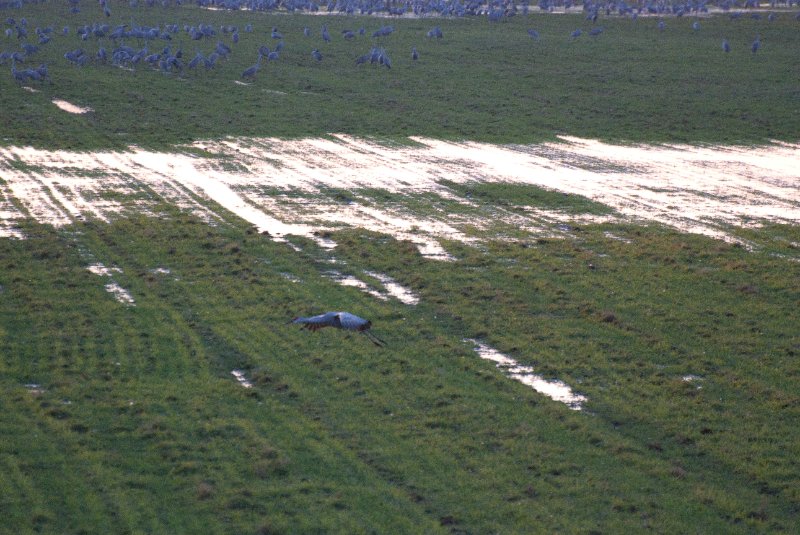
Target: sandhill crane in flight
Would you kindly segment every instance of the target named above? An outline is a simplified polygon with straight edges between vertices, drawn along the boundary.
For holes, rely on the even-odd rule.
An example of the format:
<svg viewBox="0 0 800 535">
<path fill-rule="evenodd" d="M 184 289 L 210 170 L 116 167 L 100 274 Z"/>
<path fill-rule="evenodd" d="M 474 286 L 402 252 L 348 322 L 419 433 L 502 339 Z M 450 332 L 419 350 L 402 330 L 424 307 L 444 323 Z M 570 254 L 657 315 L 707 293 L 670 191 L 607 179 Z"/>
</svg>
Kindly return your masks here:
<svg viewBox="0 0 800 535">
<path fill-rule="evenodd" d="M 372 325 L 370 321 L 350 313 L 346 312 L 328 312 L 319 315 L 308 317 L 296 317 L 289 321 L 290 324 L 301 324 L 303 328 L 307 329 L 311 331 L 316 331 L 325 327 L 331 327 L 358 332 L 364 334 L 371 342 L 380 347 L 386 346 L 384 342 L 368 331 Z"/>
</svg>

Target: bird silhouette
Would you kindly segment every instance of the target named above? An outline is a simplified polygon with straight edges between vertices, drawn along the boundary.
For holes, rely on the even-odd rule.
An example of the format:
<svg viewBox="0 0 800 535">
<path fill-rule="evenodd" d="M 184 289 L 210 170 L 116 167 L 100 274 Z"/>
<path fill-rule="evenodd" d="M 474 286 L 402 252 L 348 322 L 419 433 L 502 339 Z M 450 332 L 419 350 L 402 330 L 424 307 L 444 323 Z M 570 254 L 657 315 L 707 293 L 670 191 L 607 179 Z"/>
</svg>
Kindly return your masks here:
<svg viewBox="0 0 800 535">
<path fill-rule="evenodd" d="M 761 46 L 760 36 L 758 35 L 757 35 L 751 46 L 751 50 L 753 54 L 756 54 L 759 49 Z"/>
<path fill-rule="evenodd" d="M 331 327 L 358 332 L 364 334 L 371 342 L 380 347 L 386 346 L 384 342 L 368 331 L 372 325 L 371 321 L 365 319 L 350 313 L 340 311 L 338 312 L 327 312 L 319 315 L 307 317 L 295 317 L 287 323 L 292 324 L 300 324 L 303 328 L 311 331 L 315 331 L 327 327 Z"/>
<path fill-rule="evenodd" d="M 259 70 L 263 55 L 259 54 L 258 58 L 257 63 L 248 68 L 241 73 L 241 78 L 249 78 L 253 79 L 258 71 Z"/>
</svg>

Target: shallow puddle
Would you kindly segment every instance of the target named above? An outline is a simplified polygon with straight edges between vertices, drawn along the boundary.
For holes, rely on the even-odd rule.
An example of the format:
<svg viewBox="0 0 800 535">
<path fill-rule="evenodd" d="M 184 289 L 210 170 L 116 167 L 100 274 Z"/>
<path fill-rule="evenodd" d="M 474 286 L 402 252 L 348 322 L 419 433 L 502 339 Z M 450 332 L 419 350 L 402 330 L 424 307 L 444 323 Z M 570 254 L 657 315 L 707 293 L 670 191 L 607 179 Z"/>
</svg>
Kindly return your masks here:
<svg viewBox="0 0 800 535">
<path fill-rule="evenodd" d="M 336 271 L 330 271 L 325 274 L 331 279 L 344 286 L 348 286 L 357 288 L 365 293 L 384 301 L 390 298 L 394 298 L 407 305 L 417 305 L 419 302 L 419 297 L 410 290 L 402 286 L 389 276 L 384 274 L 365 270 L 364 274 L 378 280 L 383 285 L 383 290 L 375 288 L 364 281 L 352 275 L 344 275 Z"/>
<path fill-rule="evenodd" d="M 153 193 L 213 224 L 238 216 L 280 242 L 290 235 L 304 236 L 329 249 L 336 244 L 323 237 L 327 232 L 345 227 L 365 228 L 413 242 L 427 258 L 453 260 L 440 242 L 443 238 L 476 245 L 475 230 L 485 232 L 496 223 L 543 237 L 559 231 L 557 226 L 620 221 L 656 221 L 679 229 L 734 241 L 731 226 L 753 226 L 767 221 L 798 224 L 800 217 L 800 144 L 777 143 L 764 147 L 701 147 L 662 145 L 616 145 L 564 136 L 560 142 L 531 145 L 497 145 L 412 138 L 414 145 L 389 145 L 343 135 L 334 135 L 326 139 L 283 140 L 271 139 L 232 139 L 197 142 L 192 145 L 223 158 L 201 158 L 189 153 L 155 153 L 134 148 L 128 152 L 77 153 L 0 146 L 0 170 L 6 183 L 0 186 L 0 235 L 20 237 L 14 223 L 28 216 L 59 227 L 84 218 L 108 221 L 127 212 L 153 213 L 159 199 L 147 199 Z M 482 214 L 478 206 L 439 183 L 444 179 L 454 182 L 508 182 L 530 185 L 583 196 L 611 207 L 616 214 L 602 217 L 529 207 L 523 212 L 500 209 Z M 459 213 L 427 207 L 424 213 L 408 207 L 416 193 L 457 203 Z M 353 195 L 343 203 L 339 192 L 384 191 L 390 200 Z"/>
<path fill-rule="evenodd" d="M 131 294 L 125 289 L 115 282 L 105 284 L 105 289 L 108 293 L 112 294 L 117 301 L 123 304 L 130 306 L 135 306 L 135 301 Z"/>
<path fill-rule="evenodd" d="M 51 101 L 55 105 L 60 109 L 69 113 L 78 114 L 88 113 L 95 110 L 89 107 L 81 107 L 64 100 L 55 99 Z"/>
<path fill-rule="evenodd" d="M 364 273 L 377 279 L 384 285 L 387 294 L 397 299 L 403 303 L 409 305 L 417 305 L 421 299 L 409 289 L 402 286 L 389 276 L 384 274 L 368 271 Z"/>
<path fill-rule="evenodd" d="M 354 287 L 372 296 L 382 300 L 387 300 L 387 296 L 371 287 L 363 281 L 351 275 L 342 275 L 341 273 L 334 271 L 327 272 L 327 274 L 331 279 L 343 286 Z"/>
<path fill-rule="evenodd" d="M 89 265 L 86 269 L 92 273 L 99 276 L 112 276 L 113 273 L 122 273 L 122 269 L 115 267 L 109 268 L 104 265 L 100 263 L 96 263 Z"/>
<path fill-rule="evenodd" d="M 117 283 L 112 280 L 112 281 L 104 285 L 105 290 L 109 293 L 119 302 L 128 306 L 135 306 L 135 301 L 131 294 Z M 122 269 L 115 267 L 110 268 L 101 263 L 93 263 L 86 267 L 87 270 L 96 275 L 106 277 L 112 277 L 114 273 L 122 273 Z"/>
<path fill-rule="evenodd" d="M 7 200 L 10 196 L 8 191 L 4 184 L 0 183 L 0 238 L 8 238 L 21 239 L 25 237 L 18 227 L 20 215 L 15 206 Z"/>
<path fill-rule="evenodd" d="M 236 379 L 242 387 L 247 388 L 253 388 L 254 385 L 248 380 L 242 370 L 235 369 L 230 372 Z"/>
<path fill-rule="evenodd" d="M 581 410 L 583 403 L 587 401 L 587 397 L 574 393 L 570 387 L 562 381 L 554 380 L 547 380 L 533 372 L 533 367 L 520 365 L 517 361 L 487 345 L 472 339 L 465 340 L 474 345 L 474 349 L 481 358 L 491 361 L 509 377 L 514 379 L 555 400 L 565 404 L 572 410 Z"/>
<path fill-rule="evenodd" d="M 702 384 L 703 378 L 699 376 L 692 374 L 688 374 L 681 377 L 681 380 L 684 382 L 693 384 L 699 390 L 703 388 Z"/>
</svg>

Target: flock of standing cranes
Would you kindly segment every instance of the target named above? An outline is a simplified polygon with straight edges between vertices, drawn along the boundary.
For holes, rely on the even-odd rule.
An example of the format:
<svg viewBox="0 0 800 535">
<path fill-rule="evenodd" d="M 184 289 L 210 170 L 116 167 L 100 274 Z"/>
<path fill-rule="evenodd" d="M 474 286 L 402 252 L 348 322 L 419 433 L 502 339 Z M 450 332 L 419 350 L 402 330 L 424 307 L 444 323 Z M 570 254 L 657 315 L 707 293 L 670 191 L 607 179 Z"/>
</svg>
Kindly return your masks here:
<svg viewBox="0 0 800 535">
<path fill-rule="evenodd" d="M 16 45 L 19 49 L 0 51 L 0 64 L 10 63 L 13 78 L 19 82 L 47 80 L 48 76 L 47 66 L 43 64 L 36 68 L 17 69 L 17 65 L 34 60 L 41 48 L 72 36 L 81 42 L 81 46 L 67 50 L 62 57 L 72 66 L 83 67 L 90 65 L 110 65 L 131 69 L 146 65 L 166 73 L 200 69 L 213 69 L 220 60 L 225 60 L 232 53 L 240 39 L 240 32 L 253 33 L 253 24 L 247 24 L 243 29 L 223 25 L 218 28 L 208 24 L 180 27 L 168 24 L 161 27 L 152 27 L 123 24 L 115 26 L 99 22 L 71 28 L 67 25 L 58 31 L 51 27 L 31 29 L 26 18 L 6 17 L 5 42 Z M 241 73 L 241 79 L 254 79 L 264 61 L 278 61 L 285 44 L 284 35 L 274 26 L 269 34 L 275 43 L 271 48 L 266 44 L 259 46 L 256 63 Z M 391 68 L 391 61 L 384 47 L 373 46 L 369 53 L 358 57 L 355 64 L 372 63 Z M 182 44 L 173 50 L 174 42 L 186 40 L 197 42 L 217 41 L 207 55 L 199 51 L 190 59 L 183 54 Z M 355 31 L 347 29 L 341 32 L 343 38 L 349 40 L 366 35 L 366 28 L 362 27 Z M 395 31 L 393 26 L 387 24 L 372 32 L 372 38 L 386 37 Z M 332 38 L 326 25 L 322 25 L 320 34 L 324 42 L 330 42 Z M 319 48 L 312 48 L 310 56 L 319 63 L 324 59 Z M 429 37 L 442 38 L 441 28 L 436 26 L 427 33 Z M 311 28 L 305 27 L 303 33 L 306 38 L 312 38 Z M 419 55 L 414 48 L 411 59 L 418 59 Z M 139 46 L 130 46 L 134 41 Z"/>
<path fill-rule="evenodd" d="M 126 24 L 112 25 L 105 21 L 60 28 L 35 26 L 22 17 L 13 17 L 14 10 L 25 5 L 23 0 L 0 2 L 0 13 L 6 7 L 5 26 L 0 43 L 0 64 L 10 64 L 12 78 L 20 83 L 49 80 L 47 64 L 29 67 L 41 49 L 69 39 L 79 43 L 63 53 L 64 60 L 73 66 L 110 65 L 130 69 L 148 67 L 166 73 L 180 73 L 201 69 L 213 69 L 219 62 L 227 59 L 239 42 L 241 33 L 254 33 L 253 25 L 249 23 L 241 28 L 227 25 L 217 26 L 206 24 L 187 25 L 167 24 L 155 27 Z M 194 0 L 195 4 L 210 8 L 259 11 L 316 12 L 374 15 L 381 14 L 400 16 L 411 13 L 420 16 L 483 16 L 494 22 L 530 11 L 529 3 L 506 0 L 411 0 L 399 1 L 369 0 L 329 0 L 325 6 L 309 0 Z M 636 18 L 641 15 L 655 15 L 658 19 L 654 27 L 659 31 L 667 30 L 663 17 L 698 15 L 709 11 L 709 4 L 701 0 L 688 0 L 675 2 L 651 1 L 627 4 L 624 0 L 602 2 L 584 0 L 582 8 L 587 20 L 595 24 L 601 15 Z M 344 28 L 339 38 L 352 41 L 370 35 L 374 42 L 369 51 L 355 58 L 355 65 L 370 64 L 391 68 L 393 63 L 383 43 L 395 30 L 392 25 L 383 25 L 369 33 L 363 25 L 359 29 Z M 241 72 L 240 80 L 254 80 L 264 63 L 279 61 L 285 44 L 284 35 L 276 26 L 268 33 L 273 46 L 260 45 L 255 63 Z M 744 13 L 739 8 L 758 7 L 753 0 L 738 4 L 732 0 L 723 0 L 714 8 L 729 11 L 731 17 L 763 17 L 759 12 Z M 572 0 L 540 0 L 537 8 L 542 11 L 576 8 Z M 310 41 L 321 37 L 322 43 L 328 43 L 334 38 L 324 23 L 319 30 L 303 29 L 303 38 Z M 212 49 L 206 53 L 197 51 L 193 57 L 184 56 L 184 43 L 196 43 Z M 321 46 L 308 43 L 309 57 L 316 63 L 325 61 Z M 75 15 L 97 7 L 90 1 L 87 6 L 80 0 L 68 0 Z M 426 39 L 442 39 L 444 35 L 440 26 L 434 25 L 425 35 Z M 100 12 L 109 20 L 113 13 L 106 0 L 99 0 Z M 155 0 L 128 0 L 132 7 L 153 7 Z M 757 34 L 749 48 L 754 55 L 761 49 L 761 38 Z M 587 34 L 597 38 L 603 31 L 602 26 L 593 26 Z M 567 37 L 571 40 L 579 39 L 584 32 L 578 27 Z M 415 46 L 408 52 L 412 61 L 419 60 L 420 54 Z M 729 53 L 732 47 L 727 39 L 722 39 L 721 50 Z M 530 28 L 527 34 L 535 41 L 541 38 L 537 30 Z M 183 0 L 160 0 L 161 5 L 181 4 Z M 694 21 L 693 30 L 701 31 L 700 21 Z M 776 16 L 774 11 L 765 17 L 771 22 Z M 788 0 L 784 5 L 791 7 L 796 0 Z"/>
</svg>

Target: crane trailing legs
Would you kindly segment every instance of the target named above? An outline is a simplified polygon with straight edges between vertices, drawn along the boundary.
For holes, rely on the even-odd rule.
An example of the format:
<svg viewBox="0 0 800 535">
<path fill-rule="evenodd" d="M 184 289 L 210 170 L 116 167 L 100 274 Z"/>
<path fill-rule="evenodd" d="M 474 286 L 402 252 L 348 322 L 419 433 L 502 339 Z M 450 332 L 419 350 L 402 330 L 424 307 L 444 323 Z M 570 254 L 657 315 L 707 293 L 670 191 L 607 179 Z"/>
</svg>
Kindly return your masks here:
<svg viewBox="0 0 800 535">
<path fill-rule="evenodd" d="M 358 332 L 365 335 L 373 344 L 383 348 L 386 344 L 369 331 L 372 325 L 370 321 L 350 313 L 346 312 L 328 312 L 319 315 L 308 317 L 295 317 L 287 323 L 292 324 L 300 324 L 302 327 L 311 331 L 316 331 L 325 327 L 331 327 Z"/>
</svg>

